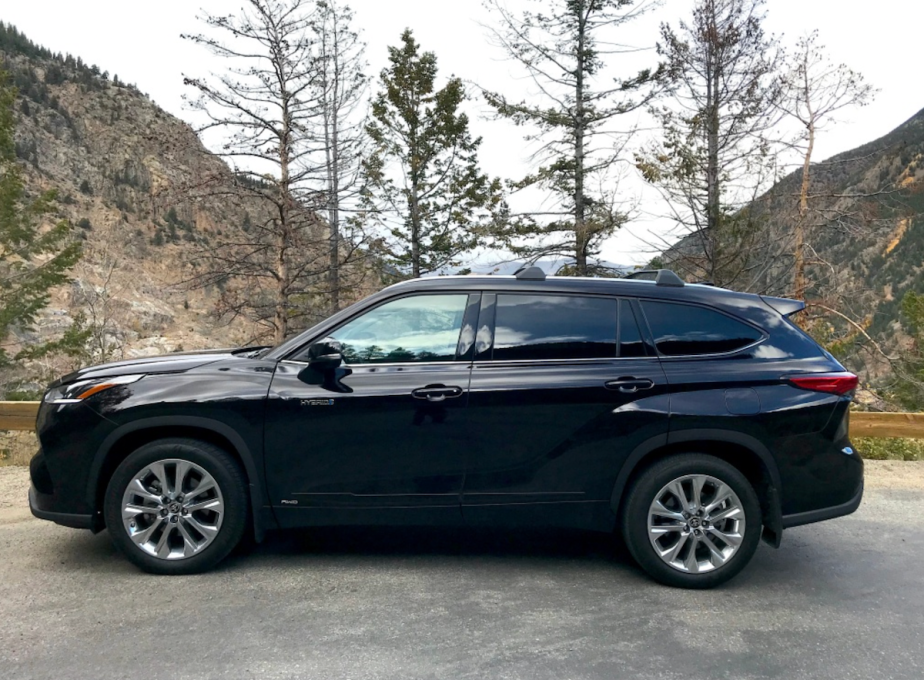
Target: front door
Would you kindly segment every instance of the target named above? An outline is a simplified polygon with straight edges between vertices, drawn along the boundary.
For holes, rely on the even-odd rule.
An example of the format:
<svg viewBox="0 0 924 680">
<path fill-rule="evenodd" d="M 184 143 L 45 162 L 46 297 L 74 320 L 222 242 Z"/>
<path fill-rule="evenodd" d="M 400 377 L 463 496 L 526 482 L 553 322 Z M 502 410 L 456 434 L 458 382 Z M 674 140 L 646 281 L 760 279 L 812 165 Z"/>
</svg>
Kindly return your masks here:
<svg viewBox="0 0 924 680">
<path fill-rule="evenodd" d="M 610 499 L 620 467 L 634 448 L 644 441 L 667 433 L 669 412 L 668 386 L 659 362 L 641 337 L 631 302 L 606 296 L 485 294 L 472 379 L 468 413 L 473 434 L 472 454 L 463 492 L 463 515 L 471 523 L 513 522 L 603 528 L 613 520 Z"/>
<path fill-rule="evenodd" d="M 322 373 L 300 360 L 279 362 L 267 402 L 265 441 L 268 494 L 283 526 L 335 523 L 420 523 L 453 521 L 460 518 L 459 504 L 467 444 L 466 408 L 468 397 L 475 318 L 478 310 L 479 295 L 457 294 L 414 295 L 391 300 L 355 317 L 328 335 L 342 344 L 344 361 L 340 368 Z"/>
</svg>

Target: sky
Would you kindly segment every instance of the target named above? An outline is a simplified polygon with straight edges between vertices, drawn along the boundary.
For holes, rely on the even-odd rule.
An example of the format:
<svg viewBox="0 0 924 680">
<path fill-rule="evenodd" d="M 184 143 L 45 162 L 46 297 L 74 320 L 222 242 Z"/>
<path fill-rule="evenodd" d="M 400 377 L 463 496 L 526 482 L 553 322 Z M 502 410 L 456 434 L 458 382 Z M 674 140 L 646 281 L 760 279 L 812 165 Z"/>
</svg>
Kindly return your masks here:
<svg viewBox="0 0 924 680">
<path fill-rule="evenodd" d="M 137 86 L 168 112 L 188 120 L 193 116 L 183 105 L 183 74 L 200 76 L 221 68 L 221 64 L 179 35 L 201 30 L 197 17 L 203 9 L 213 13 L 231 13 L 241 6 L 242 0 L 158 0 L 154 2 L 115 0 L 45 0 L 28 2 L 0 1 L 0 20 L 15 25 L 32 40 L 56 52 L 69 52 Z M 844 112 L 838 124 L 825 132 L 817 142 L 815 159 L 821 160 L 885 135 L 924 107 L 924 88 L 919 87 L 920 28 L 924 22 L 924 3 L 919 0 L 879 0 L 873 4 L 851 0 L 768 0 L 765 27 L 783 45 L 793 46 L 797 39 L 817 29 L 833 61 L 846 63 L 880 90 L 873 104 Z M 371 74 L 378 74 L 387 63 L 387 46 L 396 44 L 403 29 L 410 26 L 423 49 L 436 52 L 441 76 L 455 75 L 470 83 L 493 89 L 529 93 L 521 75 L 487 39 L 491 17 L 480 0 L 350 0 L 358 27 L 368 45 L 366 56 Z M 604 246 L 603 258 L 622 264 L 642 264 L 653 254 L 648 244 L 670 231 L 671 225 L 662 216 L 667 212 L 657 193 L 632 173 L 619 185 L 628 200 L 638 205 L 636 217 Z M 484 139 L 480 155 L 484 171 L 497 176 L 516 179 L 529 169 L 530 146 L 522 139 L 523 131 L 506 122 L 491 120 L 483 102 L 470 103 L 473 131 Z M 659 7 L 621 29 L 620 42 L 642 48 L 653 48 L 662 21 L 674 25 L 690 15 L 694 0 L 665 0 Z M 657 61 L 653 49 L 622 58 L 614 74 L 630 75 L 634 69 Z M 632 142 L 639 145 L 657 136 L 654 130 L 642 129 Z M 542 7 L 538 0 L 507 0 L 509 7 Z M 644 118 L 632 122 L 646 129 Z"/>
</svg>

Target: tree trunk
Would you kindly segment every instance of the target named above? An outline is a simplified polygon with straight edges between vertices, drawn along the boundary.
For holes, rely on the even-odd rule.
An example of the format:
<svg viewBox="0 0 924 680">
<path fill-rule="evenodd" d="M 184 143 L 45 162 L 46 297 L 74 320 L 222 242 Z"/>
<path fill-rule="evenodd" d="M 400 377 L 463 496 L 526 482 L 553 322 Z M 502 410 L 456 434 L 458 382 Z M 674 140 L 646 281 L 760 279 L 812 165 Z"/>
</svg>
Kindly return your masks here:
<svg viewBox="0 0 924 680">
<path fill-rule="evenodd" d="M 584 185 L 584 173 L 585 151 L 584 145 L 585 125 L 584 89 L 586 18 L 582 11 L 578 35 L 578 55 L 575 86 L 575 100 L 576 104 L 575 119 L 575 190 L 574 197 L 575 263 L 578 276 L 588 276 L 587 253 L 587 244 L 588 238 L 586 226 Z"/>
<path fill-rule="evenodd" d="M 421 274 L 420 257 L 421 253 L 420 234 L 420 222 L 418 198 L 418 187 L 417 182 L 415 179 L 412 184 L 412 192 L 410 204 L 411 238 L 412 278 L 419 278 Z"/>
<path fill-rule="evenodd" d="M 288 301 L 290 278 L 288 266 L 288 249 L 290 244 L 291 214 L 293 203 L 291 195 L 290 160 L 290 145 L 292 130 L 292 122 L 289 106 L 289 96 L 284 85 L 285 81 L 281 76 L 282 125 L 278 149 L 280 170 L 279 215 L 280 223 L 276 241 L 276 278 L 274 324 L 275 336 L 275 344 L 282 344 L 288 333 Z M 282 74 L 282 67 L 280 63 L 279 68 Z"/>
<path fill-rule="evenodd" d="M 339 114 L 337 107 L 340 86 L 339 67 L 336 51 L 339 47 L 335 45 L 334 68 L 334 77 L 329 105 L 325 105 L 325 139 L 327 150 L 327 175 L 329 238 L 329 270 L 328 274 L 329 292 L 329 313 L 333 314 L 340 310 L 340 256 L 339 252 L 340 238 L 339 209 L 340 205 L 339 184 L 340 173 L 339 122 Z"/>
<path fill-rule="evenodd" d="M 721 233 L 720 235 L 721 209 L 720 202 L 721 193 L 719 177 L 719 134 L 720 122 L 719 118 L 720 80 L 721 76 L 715 41 L 718 35 L 716 23 L 716 9 L 714 3 L 709 2 L 711 38 L 707 44 L 706 69 L 706 77 L 707 91 L 706 95 L 707 117 L 706 127 L 707 145 L 707 162 L 706 175 L 707 183 L 706 228 L 708 232 L 707 242 L 710 250 L 706 253 L 707 275 L 708 279 L 717 285 L 721 285 L 718 267 Z"/>
<path fill-rule="evenodd" d="M 795 225 L 794 242 L 794 251 L 793 296 L 800 301 L 805 299 L 807 288 L 805 258 L 805 234 L 808 215 L 808 197 L 810 186 L 811 172 L 811 162 L 815 140 L 815 120 L 811 104 L 810 94 L 807 81 L 805 98 L 808 114 L 808 121 L 806 125 L 808 133 L 808 141 L 804 161 L 800 191 L 799 214 Z"/>
</svg>

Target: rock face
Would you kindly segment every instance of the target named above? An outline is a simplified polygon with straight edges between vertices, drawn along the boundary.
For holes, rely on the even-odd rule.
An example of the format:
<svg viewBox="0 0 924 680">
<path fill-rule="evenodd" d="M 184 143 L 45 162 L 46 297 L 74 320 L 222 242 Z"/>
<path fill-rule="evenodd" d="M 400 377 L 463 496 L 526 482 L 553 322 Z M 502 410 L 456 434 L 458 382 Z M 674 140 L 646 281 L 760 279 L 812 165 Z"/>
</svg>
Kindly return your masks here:
<svg viewBox="0 0 924 680">
<path fill-rule="evenodd" d="M 247 205 L 221 199 L 221 189 L 230 185 L 232 173 L 222 160 L 206 151 L 189 125 L 163 111 L 135 88 L 113 80 L 73 58 L 54 55 L 0 24 L 0 64 L 19 91 L 16 114 L 16 152 L 24 166 L 27 193 L 33 196 L 53 188 L 57 193 L 57 215 L 48 216 L 49 221 L 65 218 L 75 226 L 74 235 L 84 241 L 84 256 L 73 272 L 73 283 L 56 291 L 35 329 L 18 333 L 14 339 L 20 346 L 57 337 L 80 312 L 98 329 L 92 341 L 94 356 L 106 359 L 208 347 L 242 345 L 251 341 L 257 331 L 239 320 L 219 325 L 212 314 L 218 294 L 217 289 L 189 291 L 183 283 L 191 274 L 186 262 L 193 245 L 207 248 L 211 238 L 225 230 L 241 229 L 250 218 Z M 51 373 L 66 367 L 49 366 Z"/>
</svg>

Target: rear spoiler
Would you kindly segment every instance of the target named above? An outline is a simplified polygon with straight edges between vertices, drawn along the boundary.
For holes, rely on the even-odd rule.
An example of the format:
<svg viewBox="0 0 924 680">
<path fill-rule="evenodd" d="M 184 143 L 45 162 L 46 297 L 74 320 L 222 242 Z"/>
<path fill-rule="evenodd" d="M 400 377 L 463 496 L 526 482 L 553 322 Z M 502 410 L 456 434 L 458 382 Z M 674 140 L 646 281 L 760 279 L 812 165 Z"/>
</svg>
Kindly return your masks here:
<svg viewBox="0 0 924 680">
<path fill-rule="evenodd" d="M 787 317 L 801 311 L 805 308 L 805 302 L 798 300 L 766 296 L 760 296 L 765 303 L 782 315 Z"/>
</svg>

